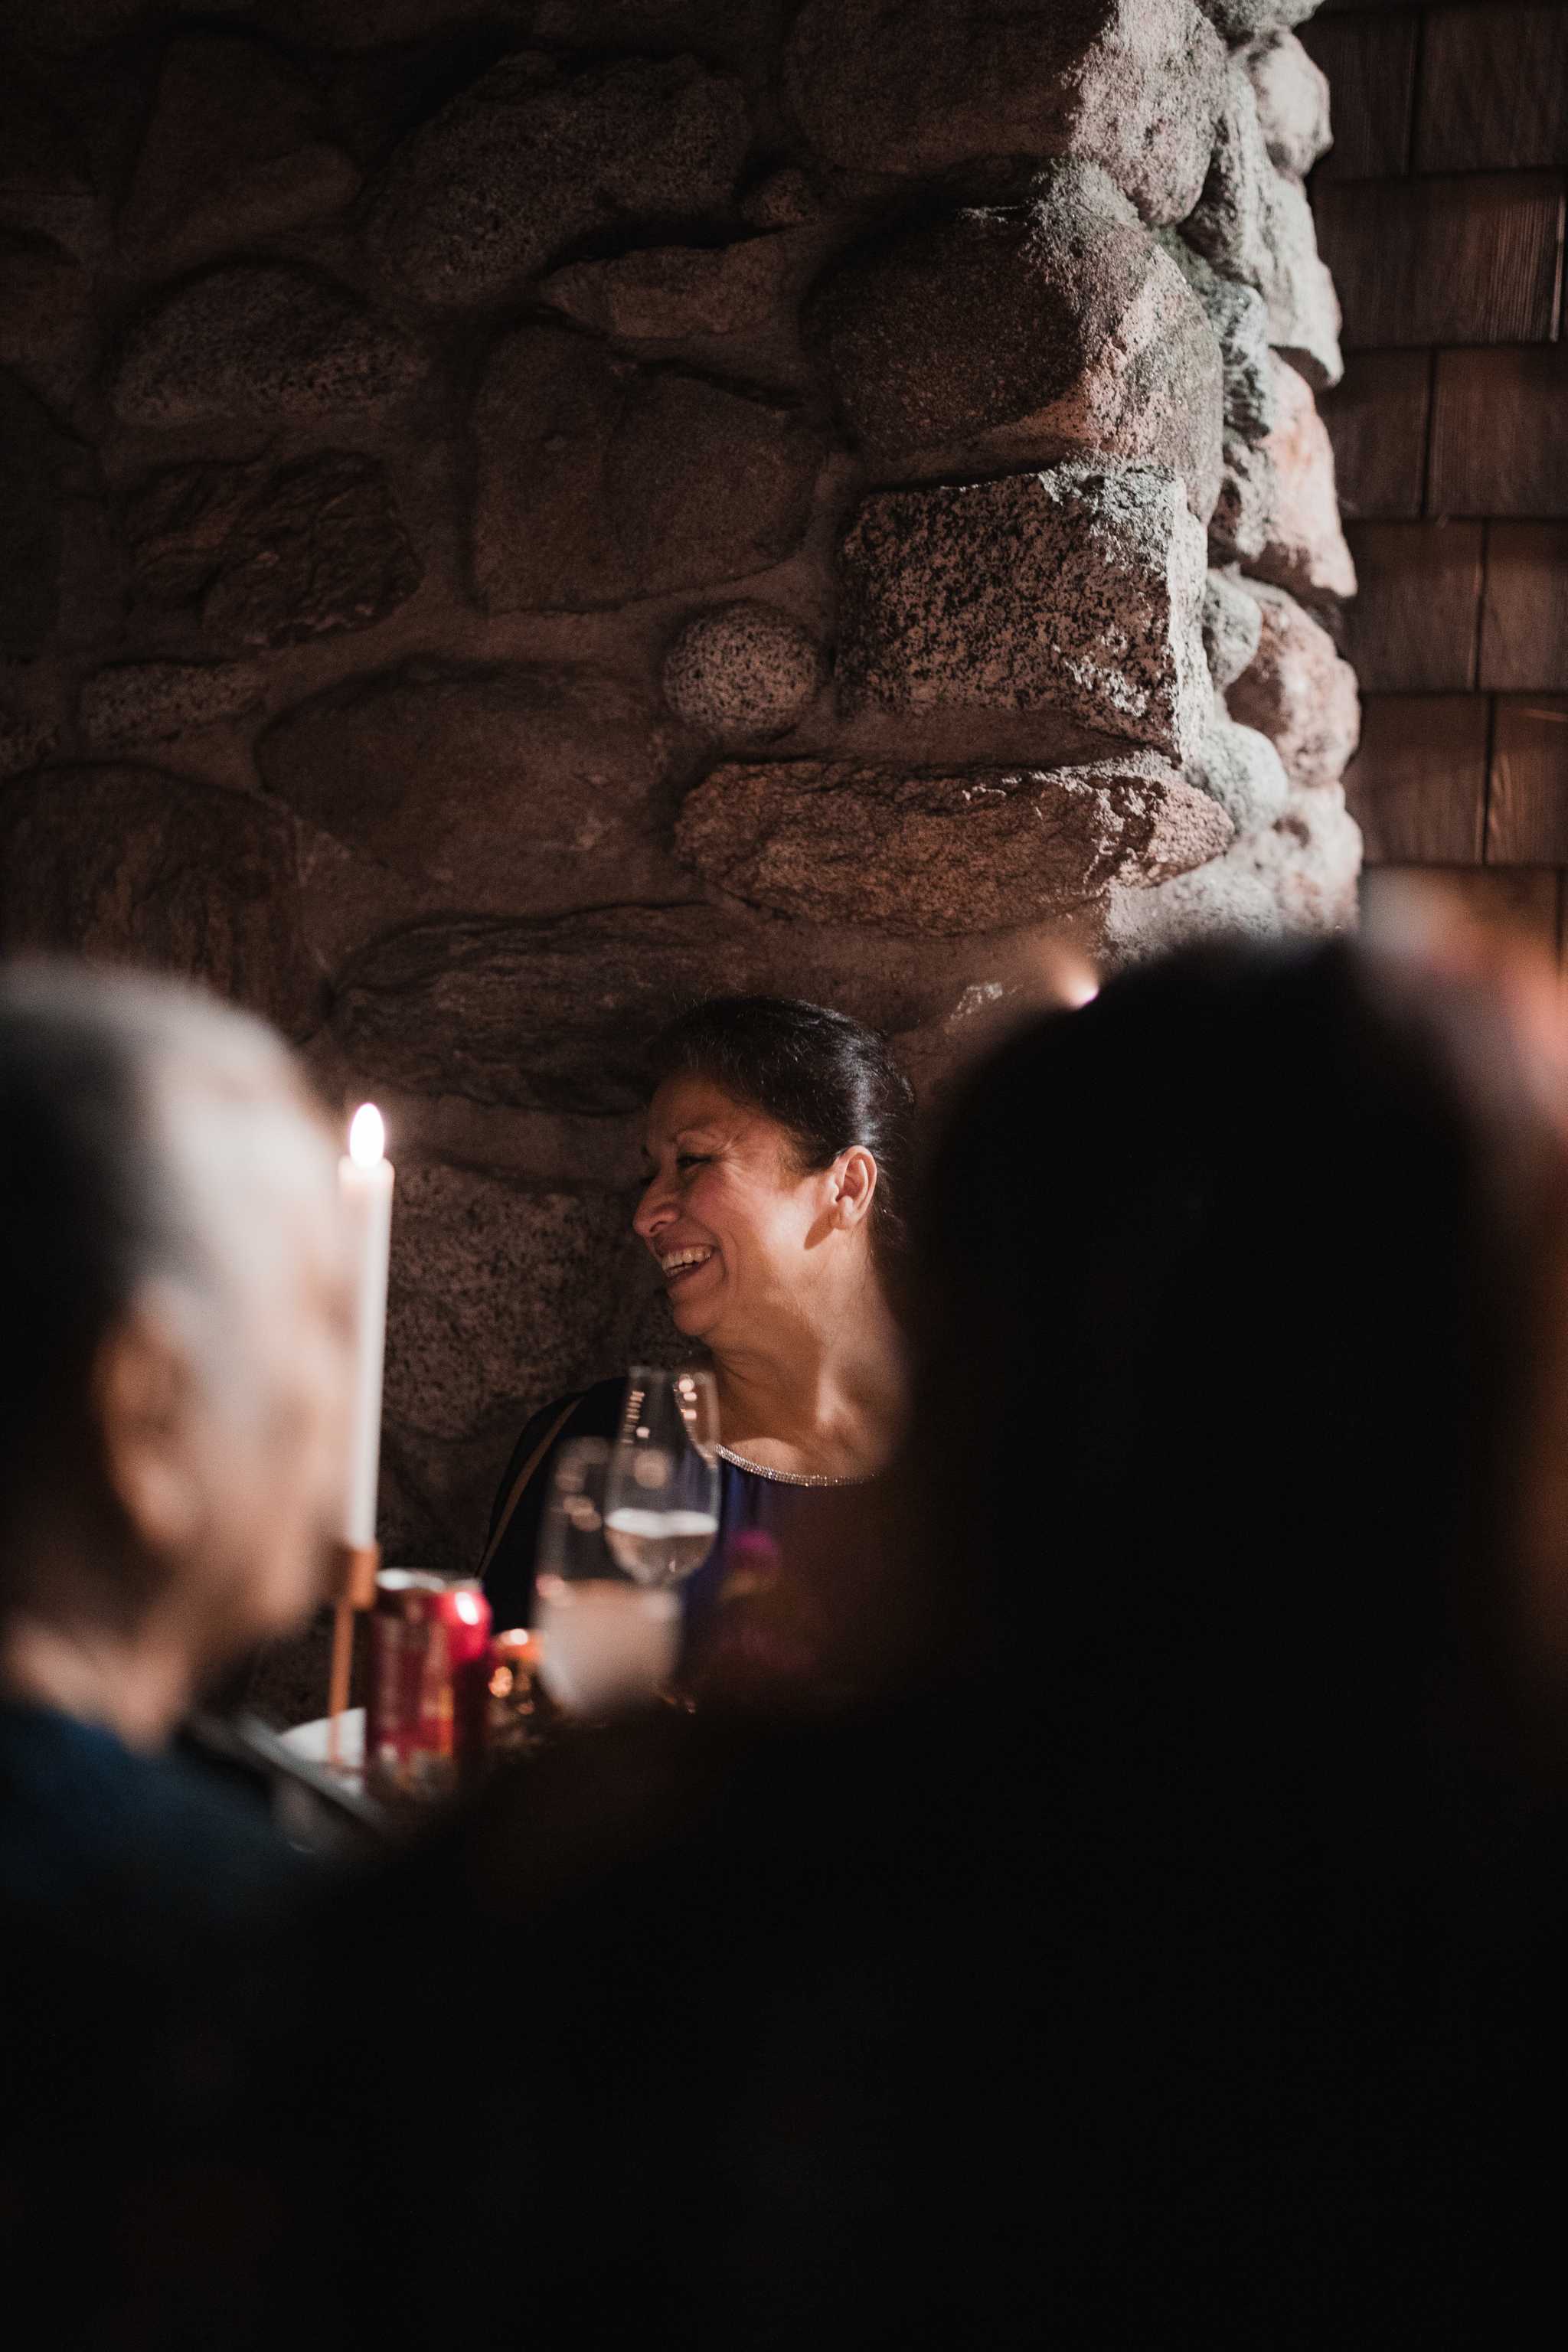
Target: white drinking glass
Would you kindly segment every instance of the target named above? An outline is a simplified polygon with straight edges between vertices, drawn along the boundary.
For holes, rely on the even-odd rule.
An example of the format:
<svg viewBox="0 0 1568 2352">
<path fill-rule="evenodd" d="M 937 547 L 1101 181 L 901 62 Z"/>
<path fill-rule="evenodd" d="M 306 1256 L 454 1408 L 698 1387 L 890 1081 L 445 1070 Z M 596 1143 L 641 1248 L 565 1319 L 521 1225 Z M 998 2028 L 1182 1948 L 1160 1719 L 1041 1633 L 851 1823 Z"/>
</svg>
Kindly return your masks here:
<svg viewBox="0 0 1568 2352">
<path fill-rule="evenodd" d="M 551 1698 L 569 1716 L 603 1718 L 657 1700 L 673 1680 L 680 1646 L 680 1606 L 673 1590 L 640 1583 L 622 1570 L 605 1538 L 605 1491 L 613 1448 L 602 1438 L 569 1441 L 557 1456 L 542 1523 L 535 1580 L 534 1625 L 542 1636 L 541 1678 Z"/>
<path fill-rule="evenodd" d="M 714 1376 L 707 1370 L 665 1370 L 635 1366 L 628 1376 L 620 1432 L 610 1460 L 605 1491 L 605 1536 L 612 1555 L 626 1573 L 644 1586 L 657 1590 L 680 1583 L 703 1565 L 718 1537 L 720 1503 L 719 1423 Z"/>
</svg>

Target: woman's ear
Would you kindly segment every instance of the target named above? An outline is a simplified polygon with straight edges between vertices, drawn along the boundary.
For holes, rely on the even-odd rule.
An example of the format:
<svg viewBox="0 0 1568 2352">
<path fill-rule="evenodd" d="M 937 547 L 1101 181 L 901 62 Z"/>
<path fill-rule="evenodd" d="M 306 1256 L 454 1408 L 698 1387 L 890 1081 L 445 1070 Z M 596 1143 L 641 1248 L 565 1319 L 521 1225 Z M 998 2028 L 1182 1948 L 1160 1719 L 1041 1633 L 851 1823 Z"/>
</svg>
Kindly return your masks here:
<svg viewBox="0 0 1568 2352">
<path fill-rule="evenodd" d="M 193 1457 L 194 1383 L 188 1350 L 172 1316 L 160 1312 L 157 1303 L 144 1298 L 125 1314 L 101 1341 L 93 1369 L 92 1396 L 100 1433 L 107 1479 L 141 1548 L 153 1557 L 167 1556 L 189 1541 L 201 1517 L 201 1494 Z"/>
<path fill-rule="evenodd" d="M 869 1212 L 878 1180 L 878 1164 L 873 1155 L 863 1146 L 851 1146 L 835 1164 L 833 1205 L 835 1221 L 842 1229 L 847 1230 L 861 1223 Z"/>
</svg>

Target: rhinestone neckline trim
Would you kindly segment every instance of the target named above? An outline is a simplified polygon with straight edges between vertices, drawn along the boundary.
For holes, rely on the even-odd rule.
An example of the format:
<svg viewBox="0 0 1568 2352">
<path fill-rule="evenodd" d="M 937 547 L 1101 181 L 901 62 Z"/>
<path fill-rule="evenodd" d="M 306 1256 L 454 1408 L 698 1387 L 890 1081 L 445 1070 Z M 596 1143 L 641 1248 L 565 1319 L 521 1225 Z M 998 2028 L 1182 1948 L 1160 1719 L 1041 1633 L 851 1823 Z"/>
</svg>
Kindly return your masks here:
<svg viewBox="0 0 1568 2352">
<path fill-rule="evenodd" d="M 835 1477 L 823 1475 L 792 1473 L 763 1465 L 720 1444 L 716 1450 L 722 1459 L 743 1471 L 768 1480 L 801 1487 L 822 1488 L 849 1487 L 870 1483 L 866 1479 L 852 1477 Z"/>
</svg>

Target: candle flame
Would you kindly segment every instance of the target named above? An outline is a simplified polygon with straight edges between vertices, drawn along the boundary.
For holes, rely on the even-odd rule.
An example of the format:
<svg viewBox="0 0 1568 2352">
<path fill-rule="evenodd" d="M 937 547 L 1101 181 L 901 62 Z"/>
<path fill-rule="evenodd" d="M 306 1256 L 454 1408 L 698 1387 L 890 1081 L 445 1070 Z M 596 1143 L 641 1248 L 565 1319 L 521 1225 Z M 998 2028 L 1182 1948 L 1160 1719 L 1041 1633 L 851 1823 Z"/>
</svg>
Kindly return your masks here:
<svg viewBox="0 0 1568 2352">
<path fill-rule="evenodd" d="M 361 1105 L 352 1122 L 349 1136 L 350 1157 L 358 1167 L 371 1168 L 383 1160 L 384 1146 L 384 1129 L 381 1114 L 372 1103 Z"/>
</svg>

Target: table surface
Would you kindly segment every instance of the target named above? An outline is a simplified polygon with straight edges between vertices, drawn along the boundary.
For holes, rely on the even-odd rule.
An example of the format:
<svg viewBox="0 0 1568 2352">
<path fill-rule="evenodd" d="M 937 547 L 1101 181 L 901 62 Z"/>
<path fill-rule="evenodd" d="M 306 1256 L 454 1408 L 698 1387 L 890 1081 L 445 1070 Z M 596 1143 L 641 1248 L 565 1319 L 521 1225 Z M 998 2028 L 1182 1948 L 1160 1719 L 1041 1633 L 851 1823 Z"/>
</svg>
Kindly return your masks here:
<svg viewBox="0 0 1568 2352">
<path fill-rule="evenodd" d="M 322 1717 L 296 1726 L 280 1735 L 282 1744 L 305 1761 L 324 1766 L 328 1761 L 329 1718 Z M 357 1776 L 363 1773 L 364 1748 L 365 1710 L 362 1707 L 345 1710 L 341 1719 L 341 1763 L 348 1773 Z"/>
</svg>

